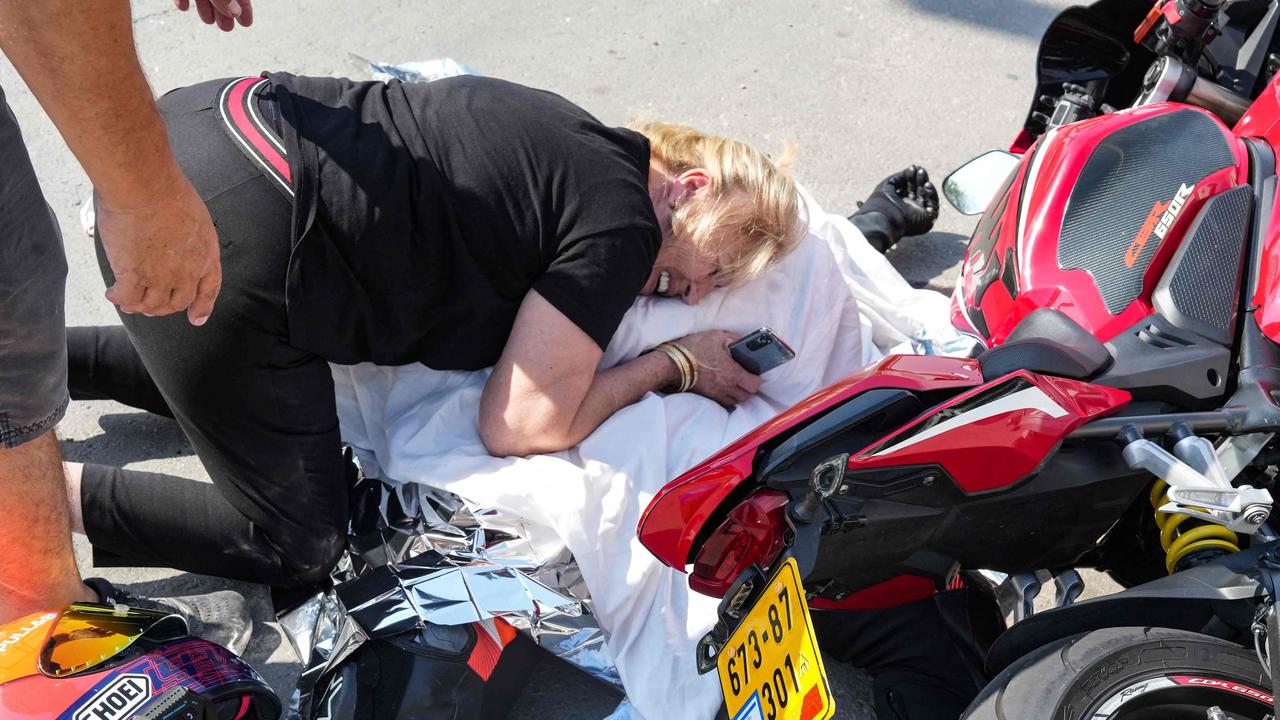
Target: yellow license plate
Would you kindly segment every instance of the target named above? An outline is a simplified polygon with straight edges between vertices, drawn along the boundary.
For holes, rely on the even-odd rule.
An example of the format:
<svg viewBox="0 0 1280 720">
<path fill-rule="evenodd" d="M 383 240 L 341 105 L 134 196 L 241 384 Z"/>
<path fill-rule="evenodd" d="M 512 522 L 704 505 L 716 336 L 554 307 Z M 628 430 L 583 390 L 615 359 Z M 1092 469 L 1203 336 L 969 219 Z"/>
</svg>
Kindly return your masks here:
<svg viewBox="0 0 1280 720">
<path fill-rule="evenodd" d="M 815 639 L 796 561 L 789 557 L 774 576 L 721 651 L 717 663 L 728 715 L 733 720 L 827 720 L 833 716 L 834 706 L 822 661 Z"/>
</svg>

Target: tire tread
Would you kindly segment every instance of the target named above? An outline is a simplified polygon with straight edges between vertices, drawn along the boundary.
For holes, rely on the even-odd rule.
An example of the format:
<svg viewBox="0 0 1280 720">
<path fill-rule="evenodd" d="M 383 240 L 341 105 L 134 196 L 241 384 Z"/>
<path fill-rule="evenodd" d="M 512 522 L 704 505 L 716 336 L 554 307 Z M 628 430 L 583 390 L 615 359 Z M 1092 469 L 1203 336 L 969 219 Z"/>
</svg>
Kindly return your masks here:
<svg viewBox="0 0 1280 720">
<path fill-rule="evenodd" d="M 1102 629 L 1061 639 L 1037 649 L 1014 662 L 989 683 L 964 713 L 963 718 L 970 720 L 1039 720 L 1046 717 L 1055 720 L 1081 720 L 1070 716 L 1063 702 L 1071 698 L 1082 680 L 1087 679 L 1090 671 L 1116 654 L 1140 644 L 1171 642 L 1210 644 L 1239 655 L 1246 664 L 1251 658 L 1258 670 L 1258 677 L 1262 678 L 1261 668 L 1252 652 L 1232 643 L 1205 635 L 1172 629 L 1147 627 L 1121 627 Z M 1190 663 L 1186 669 L 1193 672 L 1207 670 Z"/>
</svg>

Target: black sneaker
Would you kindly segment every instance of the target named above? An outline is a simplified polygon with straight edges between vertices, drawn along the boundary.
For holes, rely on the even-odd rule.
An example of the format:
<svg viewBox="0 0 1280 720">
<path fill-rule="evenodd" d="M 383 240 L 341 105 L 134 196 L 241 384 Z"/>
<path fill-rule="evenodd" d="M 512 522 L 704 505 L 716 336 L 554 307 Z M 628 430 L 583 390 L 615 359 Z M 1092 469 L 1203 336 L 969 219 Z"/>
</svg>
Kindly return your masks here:
<svg viewBox="0 0 1280 720">
<path fill-rule="evenodd" d="M 238 592 L 227 590 L 189 596 L 150 598 L 142 598 L 116 587 L 103 578 L 90 578 L 83 581 L 95 591 L 103 604 L 115 605 L 119 604 L 142 609 L 153 610 L 180 615 L 186 620 L 190 634 L 225 647 L 237 655 L 242 655 L 249 643 L 252 635 L 252 619 L 245 600 Z"/>
</svg>

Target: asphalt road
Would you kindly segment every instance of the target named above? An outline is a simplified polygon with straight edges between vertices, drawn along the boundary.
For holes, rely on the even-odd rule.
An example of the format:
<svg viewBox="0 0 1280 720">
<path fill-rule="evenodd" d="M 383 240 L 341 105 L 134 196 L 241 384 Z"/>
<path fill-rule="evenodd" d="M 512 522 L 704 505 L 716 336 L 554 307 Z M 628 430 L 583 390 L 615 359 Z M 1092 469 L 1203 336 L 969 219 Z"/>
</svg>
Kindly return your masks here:
<svg viewBox="0 0 1280 720">
<path fill-rule="evenodd" d="M 1032 98 L 1034 52 L 1041 31 L 1068 0 L 810 0 L 784 3 L 755 0 L 653 0 L 643 3 L 530 0 L 342 0 L 257 0 L 255 27 L 225 35 L 173 9 L 167 0 L 135 0 L 135 30 L 142 61 L 157 92 L 207 79 L 282 69 L 302 74 L 368 76 L 355 55 L 392 63 L 449 56 L 491 75 L 557 91 L 615 125 L 636 117 L 678 120 L 778 150 L 789 137 L 799 142 L 798 177 L 827 209 L 847 212 L 887 173 L 918 162 L 940 177 L 980 151 L 1009 144 Z M 61 222 L 71 264 L 66 311 L 70 325 L 115 323 L 91 249 L 78 220 L 79 207 L 90 192 L 89 182 L 11 67 L 0 58 L 0 80 L 21 123 L 47 197 Z M 175 424 L 108 402 L 74 403 L 61 427 L 67 458 L 203 478 L 207 477 Z M 514 716 L 597 719 L 610 711 L 617 696 L 553 662 L 544 662 Z M 896 248 L 890 257 L 905 276 L 919 286 L 950 289 L 972 221 L 946 207 L 934 233 Z M 260 619 L 249 659 L 287 696 L 298 662 L 270 618 L 262 589 L 240 585 L 253 599 Z M 226 585 L 208 578 L 157 570 L 107 570 L 100 573 L 145 594 L 181 594 Z M 865 681 L 858 672 L 830 662 L 841 718 L 866 718 Z M 85 574 L 95 574 L 87 549 L 80 541 L 77 553 Z"/>
</svg>

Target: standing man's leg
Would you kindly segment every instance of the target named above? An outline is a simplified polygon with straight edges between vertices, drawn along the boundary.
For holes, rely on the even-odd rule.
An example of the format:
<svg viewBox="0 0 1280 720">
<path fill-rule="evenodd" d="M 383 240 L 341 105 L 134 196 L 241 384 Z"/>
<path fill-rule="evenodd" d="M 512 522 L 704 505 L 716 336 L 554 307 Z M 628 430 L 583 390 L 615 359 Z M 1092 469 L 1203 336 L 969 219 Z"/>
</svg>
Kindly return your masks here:
<svg viewBox="0 0 1280 720">
<path fill-rule="evenodd" d="M 60 232 L 42 195 L 15 119 L 0 91 L 0 503 L 6 515 L 0 525 L 0 623 L 32 613 L 96 597 L 80 580 L 73 553 L 60 454 L 53 428 L 64 413 L 67 401 L 64 290 L 67 267 Z"/>
<path fill-rule="evenodd" d="M 115 226 L 118 239 L 111 262 L 126 274 L 126 282 L 111 290 L 111 299 L 131 311 L 164 314 L 187 309 L 191 322 L 201 325 L 212 310 L 220 281 L 217 238 L 207 212 L 175 163 L 133 44 L 129 1 L 85 3 L 74 0 L 47 0 L 37 3 L 0 0 L 0 48 L 39 100 L 101 195 L 112 197 L 112 211 L 99 212 L 99 224 Z M 60 236 L 40 192 L 13 116 L 0 94 L 0 498 L 6 516 L 0 523 L 0 622 L 17 613 L 48 608 L 71 599 L 94 597 L 79 581 L 70 544 L 63 481 L 52 430 L 66 408 L 66 380 L 63 302 L 66 267 Z M 252 22 L 250 3 L 213 0 L 218 25 L 225 31 Z"/>
</svg>

